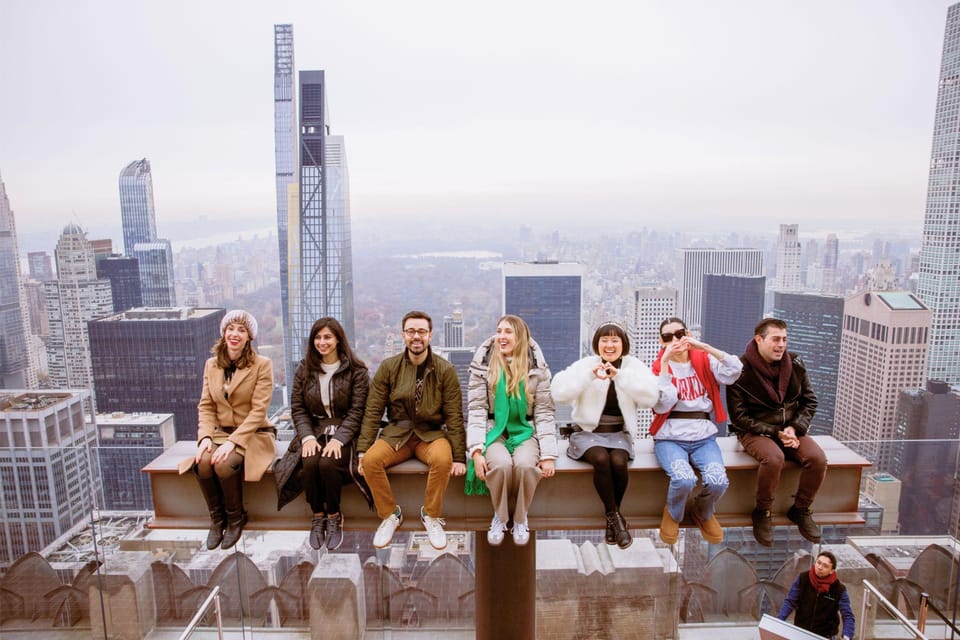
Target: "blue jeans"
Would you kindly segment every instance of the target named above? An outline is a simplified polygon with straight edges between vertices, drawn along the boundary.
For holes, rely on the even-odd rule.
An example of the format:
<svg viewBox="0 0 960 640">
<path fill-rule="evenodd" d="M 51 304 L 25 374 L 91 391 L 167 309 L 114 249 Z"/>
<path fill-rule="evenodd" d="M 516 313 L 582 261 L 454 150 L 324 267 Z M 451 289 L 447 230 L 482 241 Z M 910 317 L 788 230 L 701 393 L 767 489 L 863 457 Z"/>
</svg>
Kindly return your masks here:
<svg viewBox="0 0 960 640">
<path fill-rule="evenodd" d="M 655 440 L 655 454 L 658 462 L 670 478 L 666 506 L 672 518 L 677 522 L 682 522 L 686 503 L 697 487 L 697 476 L 694 469 L 700 471 L 702 488 L 693 500 L 697 517 L 704 521 L 712 518 L 717 503 L 729 486 L 729 480 L 726 474 L 721 452 L 714 436 L 696 441 Z"/>
</svg>

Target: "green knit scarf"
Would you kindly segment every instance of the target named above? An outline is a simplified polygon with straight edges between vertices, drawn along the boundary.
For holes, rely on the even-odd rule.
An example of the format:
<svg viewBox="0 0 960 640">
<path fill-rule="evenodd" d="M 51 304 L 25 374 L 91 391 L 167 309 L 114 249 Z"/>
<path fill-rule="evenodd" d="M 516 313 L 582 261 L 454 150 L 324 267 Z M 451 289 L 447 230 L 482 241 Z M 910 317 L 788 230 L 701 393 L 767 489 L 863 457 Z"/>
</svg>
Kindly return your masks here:
<svg viewBox="0 0 960 640">
<path fill-rule="evenodd" d="M 517 394 L 508 396 L 506 389 L 506 378 L 505 373 L 501 372 L 495 392 L 494 420 L 495 424 L 494 428 L 487 432 L 483 452 L 506 431 L 508 436 L 505 440 L 505 445 L 508 451 L 512 454 L 517 447 L 533 435 L 533 427 L 526 419 L 526 406 L 525 383 L 521 379 Z M 489 495 L 489 491 L 484 481 L 477 478 L 472 455 L 467 464 L 467 470 L 464 490 L 466 495 Z M 519 424 L 513 424 L 513 429 L 507 429 L 509 419 L 511 415 L 519 416 Z"/>
</svg>

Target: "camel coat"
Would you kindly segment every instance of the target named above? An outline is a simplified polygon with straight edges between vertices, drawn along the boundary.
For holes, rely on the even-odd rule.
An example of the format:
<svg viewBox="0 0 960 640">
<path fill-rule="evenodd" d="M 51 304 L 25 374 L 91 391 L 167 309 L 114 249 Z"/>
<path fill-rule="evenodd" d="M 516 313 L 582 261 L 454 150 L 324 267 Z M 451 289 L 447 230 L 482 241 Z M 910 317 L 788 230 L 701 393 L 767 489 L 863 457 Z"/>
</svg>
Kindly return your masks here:
<svg viewBox="0 0 960 640">
<path fill-rule="evenodd" d="M 273 389 L 272 361 L 256 353 L 254 362 L 246 368 L 236 370 L 229 385 L 229 398 L 225 392 L 224 371 L 218 365 L 214 356 L 205 363 L 203 388 L 198 407 L 199 415 L 198 444 L 208 436 L 217 444 L 228 440 L 233 442 L 244 455 L 244 480 L 251 482 L 259 481 L 276 456 L 275 431 L 267 416 Z M 179 470 L 181 474 L 191 469 L 195 461 L 193 456 L 179 463 Z M 235 428 L 229 435 L 220 427 Z"/>
</svg>

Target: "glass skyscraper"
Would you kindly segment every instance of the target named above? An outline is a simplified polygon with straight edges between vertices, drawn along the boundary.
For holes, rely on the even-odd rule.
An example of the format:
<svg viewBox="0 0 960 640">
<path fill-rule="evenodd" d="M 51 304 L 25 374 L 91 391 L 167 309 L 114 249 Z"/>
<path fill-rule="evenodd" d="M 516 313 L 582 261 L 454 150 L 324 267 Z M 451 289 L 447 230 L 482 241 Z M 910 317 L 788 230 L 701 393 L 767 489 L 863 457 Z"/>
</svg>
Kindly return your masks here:
<svg viewBox="0 0 960 640">
<path fill-rule="evenodd" d="M 274 26 L 275 48 L 274 103 L 275 130 L 276 195 L 282 323 L 284 335 L 284 362 L 285 378 L 289 386 L 292 380 L 294 363 L 298 362 L 301 345 L 296 344 L 291 334 L 289 295 L 289 279 L 290 267 L 288 255 L 288 241 L 289 201 L 296 196 L 298 147 L 293 32 L 293 24 L 278 24 Z"/>
<path fill-rule="evenodd" d="M 129 163 L 121 172 L 119 178 L 119 189 L 125 254 L 137 258 L 139 262 L 143 304 L 150 306 L 164 307 L 175 304 L 175 297 L 172 254 L 169 240 L 157 238 L 151 167 L 146 158 Z"/>
<path fill-rule="evenodd" d="M 751 276 L 764 276 L 763 253 L 762 249 L 744 248 L 723 249 L 707 248 L 681 248 L 682 264 L 679 290 L 680 298 L 679 315 L 691 330 L 699 331 L 702 321 L 701 315 L 703 276 L 707 274 L 717 274 Z"/>
<path fill-rule="evenodd" d="M 948 8 L 935 114 L 934 128 L 917 293 L 932 313 L 928 360 L 927 378 L 944 381 L 952 385 L 960 385 L 960 292 L 960 176 L 960 137 L 957 132 L 960 121 L 960 3 Z"/>
<path fill-rule="evenodd" d="M 330 136 L 326 115 L 324 71 L 299 72 L 300 135 L 299 140 L 299 219 L 288 223 L 288 272 L 290 327 L 288 345 L 292 354 L 286 368 L 289 372 L 300 359 L 313 321 L 325 315 L 339 319 L 350 339 L 354 338 L 354 310 L 349 198 L 349 180 L 342 136 Z"/>
<path fill-rule="evenodd" d="M 96 261 L 97 277 L 109 280 L 111 285 L 114 312 L 120 312 L 143 305 L 142 293 L 138 260 L 133 257 L 114 255 Z"/>
<path fill-rule="evenodd" d="M 29 388 L 37 386 L 37 374 L 29 356 L 28 309 L 25 296 L 19 258 L 14 218 L 2 179 L 0 179 L 0 388 Z"/>
<path fill-rule="evenodd" d="M 739 276 L 712 274 L 704 274 L 702 284 L 702 339 L 714 347 L 731 354 L 742 354 L 754 334 L 754 327 L 761 320 L 763 313 L 766 278 L 762 276 Z"/>
</svg>

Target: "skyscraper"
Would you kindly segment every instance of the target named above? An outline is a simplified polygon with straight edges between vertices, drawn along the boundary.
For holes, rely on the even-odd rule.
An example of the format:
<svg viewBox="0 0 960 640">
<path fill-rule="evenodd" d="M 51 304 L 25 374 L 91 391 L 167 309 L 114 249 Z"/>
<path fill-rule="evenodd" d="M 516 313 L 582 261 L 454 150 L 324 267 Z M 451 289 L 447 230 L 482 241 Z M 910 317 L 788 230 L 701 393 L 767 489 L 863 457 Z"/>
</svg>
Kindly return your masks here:
<svg viewBox="0 0 960 640">
<path fill-rule="evenodd" d="M 837 381 L 843 318 L 844 300 L 841 296 L 791 292 L 775 292 L 773 316 L 788 322 L 788 348 L 803 358 L 811 386 L 817 397 L 818 405 L 811 423 L 811 433 L 818 435 L 832 435 L 836 405 Z"/>
<path fill-rule="evenodd" d="M 765 276 L 739 276 L 712 274 L 705 274 L 703 278 L 702 291 L 702 321 L 701 338 L 712 346 L 728 353 L 737 354 L 743 353 L 748 342 L 753 338 L 754 328 L 763 316 L 765 282 Z"/>
<path fill-rule="evenodd" d="M 22 278 L 14 217 L 5 188 L 4 182 L 0 178 L 0 388 L 34 388 L 38 385 L 36 364 L 31 356 L 28 307 Z"/>
<path fill-rule="evenodd" d="M 680 316 L 691 330 L 698 331 L 702 325 L 701 310 L 703 276 L 707 274 L 716 274 L 750 276 L 764 276 L 763 250 L 749 248 L 719 249 L 681 248 L 682 264 L 680 286 Z"/>
<path fill-rule="evenodd" d="M 304 346 L 295 343 L 292 332 L 289 299 L 289 286 L 288 225 L 290 218 L 290 209 L 288 204 L 297 193 L 298 144 L 293 32 L 293 24 L 276 24 L 274 28 L 275 50 L 274 94 L 276 187 L 276 196 L 279 256 L 282 325 L 284 337 L 284 369 L 288 385 L 292 380 L 294 364 Z M 292 218 L 296 225 L 297 215 Z M 296 205 L 292 211 L 298 213 Z"/>
<path fill-rule="evenodd" d="M 895 433 L 897 399 L 902 390 L 923 387 L 926 366 L 931 311 L 914 296 L 906 292 L 866 292 L 847 298 L 845 302 L 839 364 L 834 435 L 871 460 L 879 471 L 891 472 L 894 449 L 892 441 Z"/>
<path fill-rule="evenodd" d="M 354 310 L 349 198 L 349 181 L 343 137 L 330 135 L 326 116 L 325 81 L 323 71 L 300 71 L 299 76 L 300 99 L 299 216 L 295 224 L 288 223 L 288 273 L 290 325 L 290 340 L 285 340 L 293 354 L 285 369 L 292 371 L 308 338 L 311 325 L 318 317 L 331 316 L 339 320 L 350 338 L 354 339 Z"/>
<path fill-rule="evenodd" d="M 831 233 L 827 235 L 821 262 L 822 266 L 820 274 L 820 291 L 827 294 L 834 293 L 840 293 L 837 282 L 839 257 L 839 243 L 838 238 L 835 234 Z"/>
<path fill-rule="evenodd" d="M 50 254 L 44 251 L 35 251 L 33 252 L 28 252 L 28 267 L 30 276 L 39 282 L 55 279 Z"/>
<path fill-rule="evenodd" d="M 90 450 L 96 443 L 96 424 L 94 418 L 84 410 L 89 404 L 89 394 L 85 391 L 69 392 L 43 392 L 15 390 L 0 393 L 0 486 L 4 487 L 0 501 L 0 567 L 4 568 L 29 551 L 39 552 L 78 523 L 89 517 L 92 506 L 102 502 L 94 497 L 101 486 L 90 466 Z"/>
<path fill-rule="evenodd" d="M 110 280 L 113 303 L 113 311 L 118 313 L 135 307 L 143 306 L 143 302 L 138 258 L 114 255 L 96 261 L 97 274 L 99 278 Z"/>
<path fill-rule="evenodd" d="M 113 412 L 97 414 L 96 421 L 98 436 L 97 456 L 103 494 L 103 508 L 107 510 L 131 510 L 140 511 L 153 509 L 152 491 L 148 475 L 140 472 L 143 468 L 176 442 L 174 416 L 169 413 L 156 413 L 140 412 L 134 413 Z"/>
<path fill-rule="evenodd" d="M 659 326 L 664 319 L 676 316 L 677 298 L 677 293 L 676 289 L 665 287 L 640 287 L 635 289 L 633 293 L 632 326 L 634 331 L 631 337 L 631 354 L 640 359 L 648 365 L 652 363 L 660 349 L 659 334 Z"/>
<path fill-rule="evenodd" d="M 932 312 L 927 378 L 960 385 L 960 301 L 960 217 L 960 176 L 957 159 L 960 155 L 960 139 L 956 134 L 960 117 L 960 84 L 956 80 L 960 73 L 960 3 L 948 8 L 936 106 L 926 208 L 925 212 L 917 294 Z"/>
<path fill-rule="evenodd" d="M 456 309 L 451 316 L 443 316 L 443 333 L 444 339 L 443 344 L 447 349 L 463 347 L 463 330 L 464 326 L 462 310 Z"/>
<path fill-rule="evenodd" d="M 508 262 L 503 264 L 503 309 L 505 314 L 513 314 L 523 318 L 529 327 L 532 336 L 540 345 L 551 371 L 559 372 L 581 357 L 582 264 L 549 262 Z"/>
<path fill-rule="evenodd" d="M 146 158 L 129 163 L 121 172 L 119 178 L 119 188 L 124 249 L 126 255 L 133 255 L 136 244 L 154 241 L 157 238 L 151 167 L 150 163 Z"/>
<path fill-rule="evenodd" d="M 146 158 L 129 163 L 121 172 L 119 178 L 119 189 L 125 254 L 137 258 L 139 262 L 143 303 L 148 306 L 164 307 L 175 304 L 175 296 L 172 254 L 169 240 L 157 238 L 151 167 Z"/>
<path fill-rule="evenodd" d="M 92 249 L 84 231 L 76 224 L 71 223 L 64 228 L 56 248 L 57 279 L 43 283 L 50 334 L 47 343 L 48 368 L 50 385 L 54 388 L 71 389 L 89 389 L 92 382 L 87 322 L 111 314 L 113 306 L 110 282 L 105 279 L 98 279 Z"/>
<path fill-rule="evenodd" d="M 774 285 L 776 291 L 798 291 L 801 287 L 801 244 L 800 244 L 797 224 L 780 224 L 777 247 L 776 279 Z"/>
<path fill-rule="evenodd" d="M 96 389 L 96 403 L 98 412 L 145 412 L 174 414 L 177 440 L 195 440 L 198 426 L 197 405 L 203 385 L 203 369 L 211 347 L 220 336 L 219 325 L 224 313 L 223 309 L 175 307 L 171 308 L 139 308 L 104 317 L 89 324 L 91 361 Z"/>
</svg>

